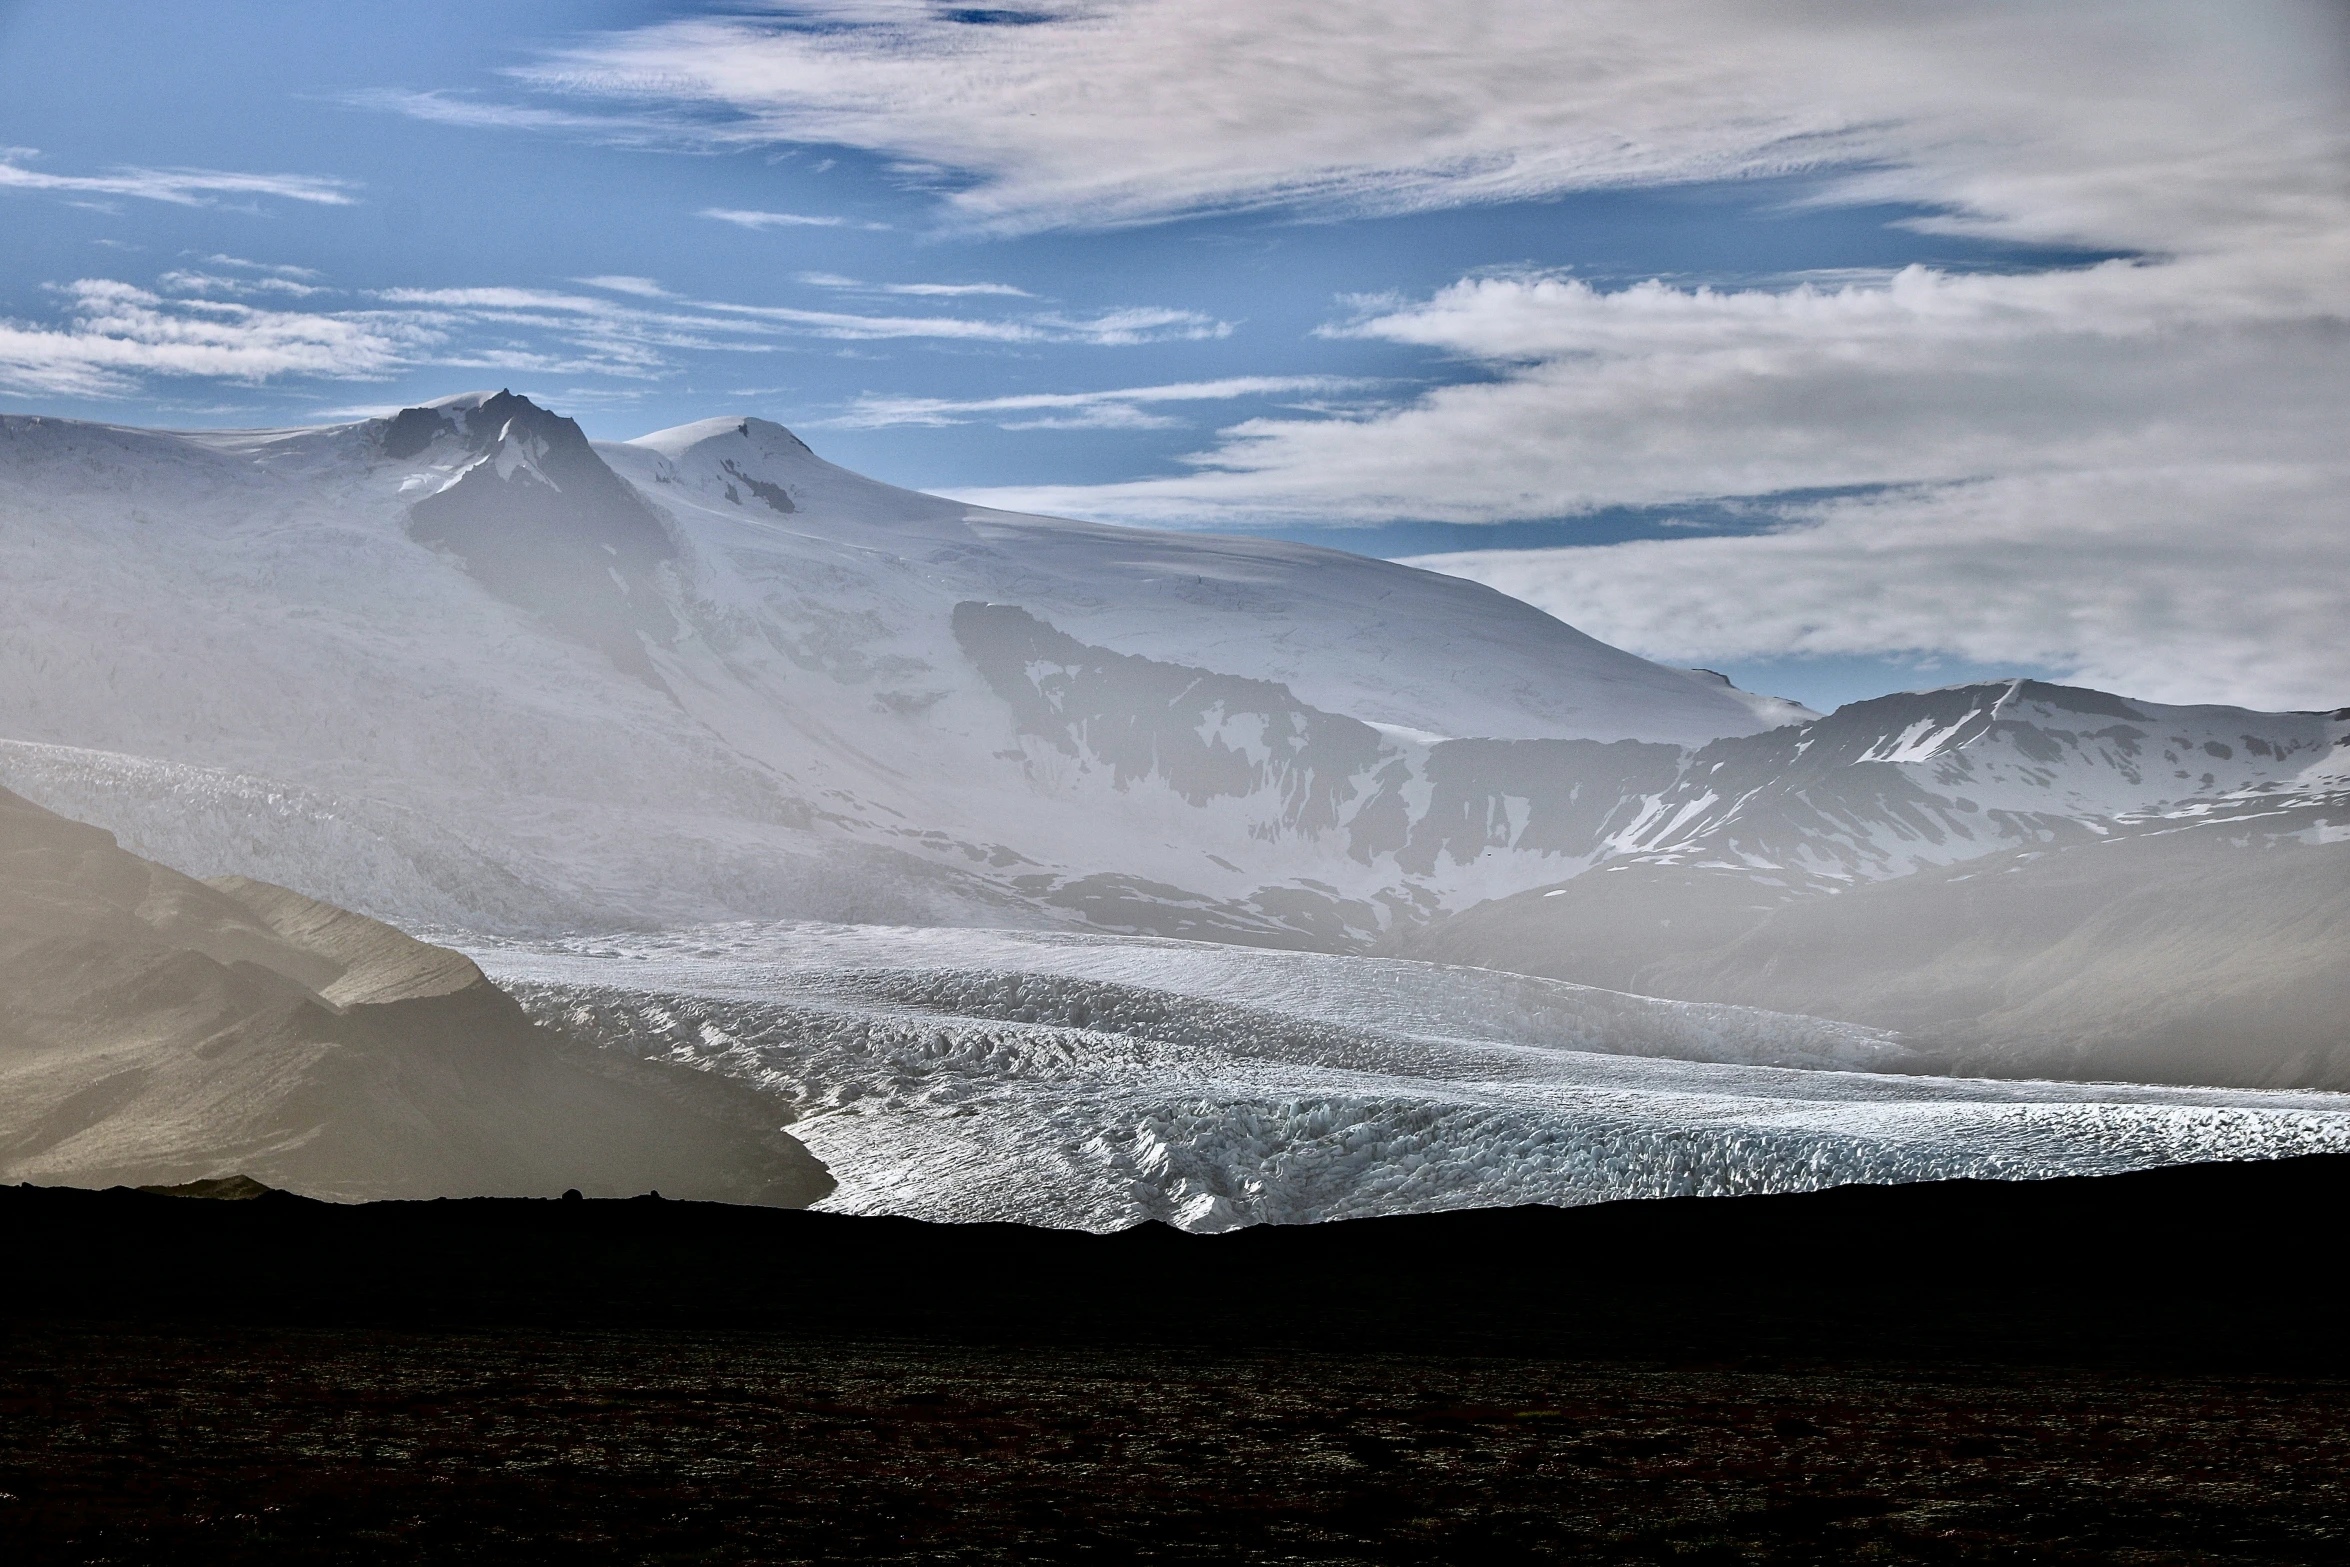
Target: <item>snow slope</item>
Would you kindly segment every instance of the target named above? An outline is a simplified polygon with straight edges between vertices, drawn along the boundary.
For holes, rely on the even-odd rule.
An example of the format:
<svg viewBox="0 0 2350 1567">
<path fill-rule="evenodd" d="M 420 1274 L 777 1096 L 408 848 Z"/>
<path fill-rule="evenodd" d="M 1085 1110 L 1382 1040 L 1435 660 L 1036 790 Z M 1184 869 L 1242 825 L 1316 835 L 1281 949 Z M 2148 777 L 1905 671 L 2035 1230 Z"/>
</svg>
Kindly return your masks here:
<svg viewBox="0 0 2350 1567">
<path fill-rule="evenodd" d="M 2268 790 L 2301 790 L 2342 759 L 2340 719 L 2142 705 L 2022 682 L 1886 698 L 1824 718 L 1617 651 L 1481 586 L 1322 549 L 1013 516 L 887 487 L 823 462 L 780 426 L 735 417 L 602 446 L 523 398 L 478 392 L 352 426 L 176 434 L 40 419 L 0 418 L 0 774 L 195 870 L 274 877 L 392 918 L 491 931 L 782 917 L 1105 929 L 1334 950 L 1370 950 L 1477 902 L 1558 884 L 1595 866 L 1734 866 L 1786 891 L 1840 885 Z"/>
<path fill-rule="evenodd" d="M 992 511 L 877 483 L 819 459 L 783 426 L 748 418 L 719 418 L 597 448 L 616 469 L 666 506 L 694 540 L 714 587 L 734 570 L 734 602 L 813 627 L 837 621 L 839 588 L 861 603 L 885 582 L 898 605 L 927 603 L 928 612 L 832 630 L 877 666 L 893 657 L 951 665 L 944 612 L 968 599 L 1017 605 L 1079 641 L 1138 657 L 1281 683 L 1306 707 L 1431 737 L 1638 739 L 1688 745 L 1810 716 L 1803 708 L 1640 659 L 1587 637 L 1526 604 L 1473 583 L 1303 544 L 1128 528 Z M 786 570 L 797 594 L 773 589 Z"/>
<path fill-rule="evenodd" d="M 1873 1031 L 1739 1008 L 1675 1004 L 1477 970 L 1139 939 L 1002 932 L 733 925 L 684 932 L 475 948 L 477 960 L 539 1016 L 607 1044 L 757 1081 L 798 1108 L 793 1128 L 842 1183 L 824 1207 L 955 1220 L 1001 1219 L 1104 1230 L 1155 1218 L 1196 1230 L 1468 1206 L 1777 1190 L 1948 1177 L 2030 1178 L 2196 1160 L 2350 1150 L 2350 1096 L 1967 1080 L 1746 1064 L 1758 1062 L 1899 1066 L 1906 1052 Z"/>
<path fill-rule="evenodd" d="M 736 418 L 598 448 L 569 423 L 509 394 L 468 394 L 383 420 L 301 431 L 171 433 L 42 419 L 0 418 L 0 569 L 12 610 L 0 630 L 0 764 L 19 785 L 202 871 L 276 875 L 394 918 L 508 931 L 755 915 L 1023 924 L 1087 922 L 1294 945 L 1363 945 L 1400 920 L 1549 877 L 1595 843 L 1448 852 L 1459 815 L 1506 822 L 1509 804 L 1459 760 L 1459 746 L 1585 747 L 1615 773 L 1663 782 L 1683 747 L 1801 712 L 1629 656 L 1480 586 L 1332 551 L 1011 516 L 888 488 L 822 462 L 780 427 Z M 282 864 L 288 842 L 317 846 L 309 865 Z"/>
</svg>

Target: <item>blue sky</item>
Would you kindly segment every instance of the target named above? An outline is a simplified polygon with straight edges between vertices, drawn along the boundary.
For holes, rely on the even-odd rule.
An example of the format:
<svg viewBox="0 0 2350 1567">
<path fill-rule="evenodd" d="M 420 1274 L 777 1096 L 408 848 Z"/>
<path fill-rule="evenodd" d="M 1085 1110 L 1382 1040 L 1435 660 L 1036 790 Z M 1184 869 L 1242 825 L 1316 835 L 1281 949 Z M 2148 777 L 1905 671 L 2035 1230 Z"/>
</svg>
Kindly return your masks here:
<svg viewBox="0 0 2350 1567">
<path fill-rule="evenodd" d="M 1848 5 L 1791 6 L 1777 29 L 1738 7 L 1389 3 L 1349 8 L 1140 0 L 985 13 L 884 0 L 781 6 L 0 4 L 0 409 L 174 426 L 308 423 L 482 386 L 513 386 L 616 438 L 723 412 L 776 417 L 835 460 L 883 479 L 1029 509 L 1306 538 L 1479 575 L 1609 639 L 1815 703 L 2008 671 L 2115 684 L 2153 698 L 2313 705 L 2350 699 L 2305 584 L 2343 535 L 2339 462 L 2320 433 L 2346 402 L 2338 360 L 2307 349 L 2341 324 L 2340 92 L 2327 86 L 2324 7 L 2251 6 L 2221 44 L 2186 10 L 2087 5 L 2055 27 L 2028 6 L 1918 7 L 1906 32 Z M 2007 96 L 2038 70 L 2060 84 L 2019 113 Z"/>
</svg>

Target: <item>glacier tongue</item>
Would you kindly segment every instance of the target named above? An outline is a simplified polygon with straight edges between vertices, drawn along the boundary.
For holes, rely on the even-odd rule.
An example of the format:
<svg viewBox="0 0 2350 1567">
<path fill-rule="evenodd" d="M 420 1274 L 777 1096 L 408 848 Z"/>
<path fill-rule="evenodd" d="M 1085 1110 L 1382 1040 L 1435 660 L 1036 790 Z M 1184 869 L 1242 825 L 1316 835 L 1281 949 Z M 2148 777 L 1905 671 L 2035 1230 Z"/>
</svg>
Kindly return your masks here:
<svg viewBox="0 0 2350 1567">
<path fill-rule="evenodd" d="M 1485 971 L 1141 939 L 807 925 L 729 925 L 673 934 L 480 947 L 477 960 L 538 1015 L 614 1047 L 748 1077 L 796 1107 L 794 1128 L 842 1182 L 826 1207 L 947 1220 L 1008 1220 L 1102 1230 L 1153 1219 L 1195 1229 L 1517 1203 L 1786 1190 L 1947 1177 L 2032 1178 L 2204 1159 L 2350 1151 L 2350 1096 L 1905 1077 L 1900 1043 L 1877 1031 L 1743 1008 L 1665 1002 Z"/>
</svg>

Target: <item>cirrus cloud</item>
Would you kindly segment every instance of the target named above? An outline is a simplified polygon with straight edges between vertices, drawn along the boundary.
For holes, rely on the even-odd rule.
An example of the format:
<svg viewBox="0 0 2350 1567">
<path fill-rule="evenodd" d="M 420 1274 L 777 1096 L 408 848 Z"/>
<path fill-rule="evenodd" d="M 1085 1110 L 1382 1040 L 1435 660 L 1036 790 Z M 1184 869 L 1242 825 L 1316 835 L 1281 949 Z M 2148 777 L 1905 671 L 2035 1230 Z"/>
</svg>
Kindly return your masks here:
<svg viewBox="0 0 2350 1567">
<path fill-rule="evenodd" d="M 866 393 L 846 413 L 817 422 L 813 427 L 873 429 L 912 425 L 937 427 L 988 421 L 1007 429 L 1117 429 L 1162 428 L 1176 422 L 1143 411 L 1150 405 L 1206 402 L 1281 395 L 1322 394 L 1362 390 L 1377 384 L 1365 377 L 1313 376 L 1258 376 L 1068 393 L 1021 393 L 974 399 L 948 399 Z"/>
<path fill-rule="evenodd" d="M 325 176 L 247 173 L 197 169 L 120 168 L 100 175 L 59 175 L 24 167 L 37 153 L 30 149 L 0 148 L 0 190 L 36 191 L 88 196 L 119 196 L 186 206 L 208 205 L 222 196 L 263 196 L 323 206 L 354 205 L 357 187 L 353 182 Z"/>
</svg>

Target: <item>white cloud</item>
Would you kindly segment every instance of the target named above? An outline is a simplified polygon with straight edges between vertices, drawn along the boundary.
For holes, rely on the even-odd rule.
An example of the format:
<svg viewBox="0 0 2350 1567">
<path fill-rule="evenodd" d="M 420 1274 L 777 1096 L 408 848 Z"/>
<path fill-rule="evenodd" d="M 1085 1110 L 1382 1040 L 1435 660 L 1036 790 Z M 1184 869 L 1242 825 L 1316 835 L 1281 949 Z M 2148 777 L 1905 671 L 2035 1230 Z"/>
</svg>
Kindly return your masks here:
<svg viewBox="0 0 2350 1567">
<path fill-rule="evenodd" d="M 938 426 L 993 421 L 1008 429 L 1163 428 L 1177 422 L 1142 412 L 1144 405 L 1216 401 L 1247 397 L 1331 393 L 1356 390 L 1375 384 L 1362 378 L 1319 376 L 1260 376 L 1070 393 L 1031 393 L 963 400 L 865 394 L 845 414 L 818 422 L 810 427 L 866 429 L 900 426 Z M 1020 422 L 1004 423 L 1005 415 L 1036 415 Z"/>
<path fill-rule="evenodd" d="M 1197 312 L 1159 307 L 1132 307 L 1080 318 L 1054 313 L 994 319 L 935 316 L 879 316 L 784 307 L 709 302 L 700 307 L 740 320 L 764 323 L 800 334 L 849 341 L 908 339 L 1011 343 L 1079 343 L 1097 346 L 1125 346 L 1158 341 L 1207 339 L 1230 335 L 1232 324 Z"/>
<path fill-rule="evenodd" d="M 1133 404 L 1104 402 L 1063 414 L 1042 414 L 1035 417 L 999 421 L 998 428 L 1008 431 L 1149 430 L 1182 428 L 1186 422 L 1170 415 L 1150 413 Z"/>
<path fill-rule="evenodd" d="M 339 101 L 358 108 L 386 111 L 429 123 L 469 128 L 569 133 L 608 145 L 685 147 L 710 139 L 711 129 L 674 116 L 597 114 L 484 101 L 439 91 L 420 92 L 391 89 L 364 89 L 341 95 Z"/>
<path fill-rule="evenodd" d="M 122 168 L 105 175 L 58 175 L 23 167 L 36 154 L 32 149 L 0 148 L 0 190 L 8 189 L 86 195 L 121 196 L 188 206 L 209 205 L 220 196 L 265 196 L 319 205 L 346 206 L 355 202 L 356 183 L 324 176 L 244 173 L 195 169 Z"/>
<path fill-rule="evenodd" d="M 571 279 L 581 285 L 653 300 L 675 297 L 654 279 L 622 275 L 602 275 Z"/>
<path fill-rule="evenodd" d="M 1607 293 L 1567 278 L 1474 279 L 1334 329 L 1444 350 L 1485 366 L 1489 378 L 1437 388 L 1403 407 L 1345 419 L 1261 419 L 1235 426 L 1183 476 L 1022 494 L 1021 499 L 1136 520 L 1437 520 L 1475 523 L 1575 514 L 1611 504 L 1650 504 L 1855 484 L 1907 484 L 2132 461 L 2273 461 L 2329 452 L 2350 405 L 2342 364 L 2350 339 L 2350 236 L 2299 252 L 2011 275 L 1954 275 L 1909 268 L 1881 287 L 1722 291 L 1646 285 Z"/>
<path fill-rule="evenodd" d="M 300 281 L 315 280 L 323 275 L 316 269 L 297 265 L 280 263 L 266 263 L 220 253 L 215 253 L 197 258 L 205 264 L 234 271 L 263 274 Z M 182 255 L 196 255 L 193 251 Z"/>
<path fill-rule="evenodd" d="M 982 282 L 958 284 L 936 283 L 911 283 L 875 285 L 880 292 L 898 295 L 930 297 L 967 297 L 971 296 L 1032 297 L 1027 291 L 1008 284 Z"/>
<path fill-rule="evenodd" d="M 723 222 L 755 231 L 776 227 L 801 226 L 828 227 L 843 225 L 846 220 L 838 216 L 797 214 L 757 210 L 708 208 L 697 212 L 698 216 Z"/>
<path fill-rule="evenodd" d="M 1564 275 L 1478 276 L 1419 298 L 1361 302 L 1327 331 L 1419 348 L 1461 367 L 1456 380 L 1390 407 L 1243 421 L 1165 475 L 1123 483 L 970 491 L 987 504 L 1172 524 L 1552 519 L 1610 506 L 1741 498 L 1778 516 L 1776 531 L 1523 557 L 1490 551 L 1450 563 L 1663 657 L 1732 659 L 1798 651 L 1933 651 L 2059 666 L 2143 694 L 2325 703 L 2350 696 L 2336 581 L 2350 581 L 2350 513 L 2338 455 L 2350 408 L 2350 13 L 2319 3 L 1900 6 L 1807 0 L 1764 8 L 1725 0 L 1398 0 L 1353 7 L 1280 0 L 1140 0 L 1113 9 L 1052 0 L 1040 26 L 965 29 L 922 7 L 867 3 L 671 24 L 606 39 L 562 61 L 572 86 L 732 114 L 729 132 L 842 142 L 943 172 L 941 200 L 966 222 L 1006 229 L 1115 224 L 1276 202 L 1392 210 L 1809 167 L 1811 200 L 1913 203 L 1921 227 L 2117 252 L 2135 259 L 1985 276 L 1921 269 L 1739 286 L 1596 289 Z M 1879 492 L 1821 508 L 1773 498 L 1852 486 Z"/>
<path fill-rule="evenodd" d="M 1653 540 L 1595 548 L 1473 552 L 1412 562 L 1491 584 L 1613 643 L 1681 663 L 1812 654 L 1945 653 L 1995 665 L 2042 664 L 2080 683 L 2162 702 L 2231 702 L 2265 708 L 2334 708 L 2350 698 L 2350 574 L 2344 573 L 2345 494 L 2350 494 L 2350 464 L 2145 466 L 2004 478 L 1806 507 L 1790 525 L 1764 536 Z"/>
<path fill-rule="evenodd" d="M 110 280 L 80 280 L 66 288 L 65 321 L 50 327 L 0 320 L 0 385 L 15 391 L 77 396 L 114 396 L 135 390 L 143 376 L 196 377 L 251 383 L 287 376 L 363 378 L 394 370 L 431 346 L 432 332 L 421 323 L 369 313 L 327 314 L 274 311 L 226 301 L 173 299 Z"/>
<path fill-rule="evenodd" d="M 390 417 L 402 411 L 404 405 L 397 403 L 375 403 L 350 405 L 312 410 L 310 417 L 321 420 L 336 421 L 357 420 Z"/>
<path fill-rule="evenodd" d="M 308 297 L 327 292 L 323 287 L 298 281 L 294 278 L 272 274 L 254 275 L 227 275 L 175 269 L 158 277 L 158 285 L 172 293 L 245 295 L 274 294 L 291 298 Z"/>
<path fill-rule="evenodd" d="M 945 200 L 968 221 L 1015 228 L 1148 221 L 1183 212 L 1303 201 L 1393 211 L 1609 186 L 1865 166 L 1865 193 L 1952 203 L 1956 220 L 2042 237 L 2139 230 L 2145 243 L 2174 244 L 2181 227 L 2231 226 L 2311 194 L 2309 178 L 2277 183 L 2277 149 L 2338 153 L 2337 131 L 2311 103 L 2341 90 L 2343 15 L 2326 0 L 2253 0 L 2218 11 L 2186 0 L 1987 0 L 1963 6 L 1887 6 L 1867 0 L 1678 0 L 1386 0 L 1345 5 L 1319 0 L 1039 0 L 1035 26 L 969 26 L 926 4 L 804 0 L 758 13 L 682 19 L 600 38 L 519 74 L 543 88 L 700 116 L 710 137 L 846 144 L 957 177 Z M 2248 74 L 2285 91 L 2259 100 L 2237 94 Z"/>
<path fill-rule="evenodd" d="M 1523 596 L 1587 631 L 1680 664 L 1804 653 L 1949 652 L 1980 662 L 2038 663 L 2149 698 L 2332 706 L 2350 696 L 2350 481 L 2340 436 L 2350 416 L 2350 245 L 2318 236 L 2253 252 L 2000 277 L 1908 271 L 1879 286 L 1717 291 L 1646 286 L 1606 293 L 1560 278 L 1475 279 L 1334 327 L 1469 358 L 1488 375 L 1367 414 L 1325 419 L 1264 418 L 1235 425 L 1180 475 L 1113 485 L 966 492 L 987 505 L 1189 525 L 1273 520 L 1482 522 L 1577 515 L 1603 506 L 1746 497 L 1780 525 L 1761 537 L 1689 538 L 1533 553 L 1491 551 L 1422 562 Z M 1820 506 L 1772 500 L 1788 492 L 1860 485 L 1879 493 Z"/>
<path fill-rule="evenodd" d="M 964 283 L 869 283 L 836 274 L 808 272 L 799 274 L 799 281 L 815 287 L 914 297 L 957 297 L 990 296 L 1025 298 L 1034 297 L 1027 291 L 1013 285 L 990 282 Z"/>
<path fill-rule="evenodd" d="M 924 340 L 991 343 L 1077 343 L 1108 346 L 1228 335 L 1231 325 L 1196 312 L 1139 306 L 1078 319 L 1051 313 L 996 319 L 941 316 L 878 315 L 706 300 L 675 299 L 663 309 L 652 309 L 598 297 L 514 287 L 384 290 L 377 296 L 391 303 L 454 310 L 473 320 L 594 335 L 610 352 L 626 349 L 643 359 L 656 347 L 704 349 L 757 346 L 756 339 L 793 336 L 845 341 Z"/>
<path fill-rule="evenodd" d="M 82 280 L 61 291 L 61 319 L 54 323 L 0 322 L 0 388 L 109 398 L 134 394 L 147 374 L 252 381 L 282 376 L 367 377 L 425 365 L 567 376 L 602 375 L 636 383 L 674 375 L 682 353 L 773 353 L 794 338 L 852 342 L 904 340 L 1017 345 L 1060 343 L 1102 346 L 1223 336 L 1231 325 L 1194 312 L 1140 307 L 1079 318 L 1043 313 L 993 319 L 823 311 L 680 298 L 647 279 L 621 275 L 581 280 L 604 294 L 509 286 L 376 289 L 370 308 L 336 311 L 271 310 L 217 296 L 261 293 L 300 297 L 326 291 L 258 264 L 212 258 L 245 269 L 237 274 L 179 270 L 163 275 L 160 293 L 112 280 Z M 575 399 L 640 396 L 622 386 L 565 393 Z"/>
</svg>

